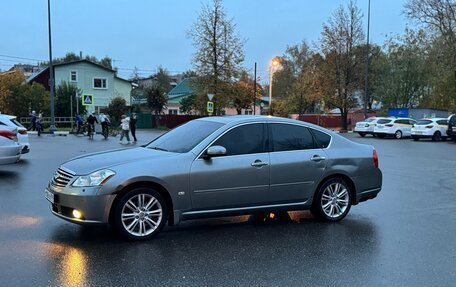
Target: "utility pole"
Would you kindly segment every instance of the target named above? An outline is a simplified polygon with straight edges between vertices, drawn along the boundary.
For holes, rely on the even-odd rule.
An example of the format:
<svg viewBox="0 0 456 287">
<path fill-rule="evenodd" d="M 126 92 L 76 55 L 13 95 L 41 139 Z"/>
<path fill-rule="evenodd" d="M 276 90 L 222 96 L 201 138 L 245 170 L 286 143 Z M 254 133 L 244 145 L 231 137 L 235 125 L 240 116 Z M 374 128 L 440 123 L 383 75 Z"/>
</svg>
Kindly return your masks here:
<svg viewBox="0 0 456 287">
<path fill-rule="evenodd" d="M 257 78 L 256 74 L 257 72 L 257 64 L 255 61 L 254 66 L 254 83 L 253 100 L 253 115 L 257 114 L 256 113 L 256 94 Z"/>
<path fill-rule="evenodd" d="M 50 89 L 50 106 L 51 104 L 50 111 L 51 115 L 49 116 L 51 117 L 50 130 L 51 134 L 53 134 L 55 130 L 56 132 L 55 121 L 54 99 L 55 93 L 54 88 L 54 75 L 52 57 L 52 51 L 51 30 L 51 17 L 50 4 L 50 0 L 48 0 L 48 28 L 49 50 L 49 69 L 50 77 L 49 81 Z"/>
<path fill-rule="evenodd" d="M 367 34 L 366 51 L 366 55 L 365 74 L 365 85 L 364 104 L 364 117 L 366 120 L 367 116 L 367 111 L 368 91 L 369 71 L 369 42 L 370 22 L 370 0 L 368 0 L 368 21 Z"/>
</svg>

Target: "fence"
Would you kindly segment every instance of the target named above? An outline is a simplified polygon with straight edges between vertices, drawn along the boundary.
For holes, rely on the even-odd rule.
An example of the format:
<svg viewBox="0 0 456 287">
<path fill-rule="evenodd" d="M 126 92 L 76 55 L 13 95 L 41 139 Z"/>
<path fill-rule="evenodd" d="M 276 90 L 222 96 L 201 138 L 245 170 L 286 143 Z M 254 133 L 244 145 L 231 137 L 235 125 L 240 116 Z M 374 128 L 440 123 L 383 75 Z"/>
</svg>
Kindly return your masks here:
<svg viewBox="0 0 456 287">
<path fill-rule="evenodd" d="M 339 114 L 328 115 L 324 114 L 306 114 L 301 116 L 296 119 L 303 121 L 327 128 L 341 128 L 342 124 L 341 115 Z M 347 121 L 348 127 L 353 126 L 356 122 L 361 121 L 365 118 L 363 113 L 349 113 L 347 116 Z M 368 113 L 367 115 L 368 117 L 375 116 L 375 113 Z"/>
</svg>

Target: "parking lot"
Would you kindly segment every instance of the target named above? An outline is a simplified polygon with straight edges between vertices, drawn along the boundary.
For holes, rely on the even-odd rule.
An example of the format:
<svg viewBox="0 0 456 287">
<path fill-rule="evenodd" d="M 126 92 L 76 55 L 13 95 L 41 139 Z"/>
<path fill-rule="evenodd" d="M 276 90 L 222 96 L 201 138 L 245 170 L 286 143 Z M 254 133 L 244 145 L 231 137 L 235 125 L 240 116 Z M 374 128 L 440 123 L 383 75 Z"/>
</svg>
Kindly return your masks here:
<svg viewBox="0 0 456 287">
<path fill-rule="evenodd" d="M 90 152 L 129 146 L 119 145 L 116 139 L 103 140 L 97 135 L 94 141 L 71 135 L 66 137 L 30 136 L 31 150 L 17 165 L 0 166 L 0 286 L 162 286 L 452 286 L 456 278 L 456 143 L 451 141 L 441 142 L 386 139 L 368 137 L 362 138 L 355 134 L 347 134 L 343 136 L 358 142 L 373 145 L 377 149 L 384 178 L 382 190 L 377 198 L 353 207 L 348 216 L 342 222 L 331 224 L 318 222 L 307 212 L 294 212 L 273 221 L 253 216 L 243 216 L 185 222 L 175 227 L 168 227 L 155 239 L 145 242 L 125 242 L 105 227 L 83 227 L 66 222 L 52 215 L 43 194 L 44 189 L 57 167 L 67 159 Z M 139 131 L 139 146 L 159 135 L 159 131 Z"/>
</svg>

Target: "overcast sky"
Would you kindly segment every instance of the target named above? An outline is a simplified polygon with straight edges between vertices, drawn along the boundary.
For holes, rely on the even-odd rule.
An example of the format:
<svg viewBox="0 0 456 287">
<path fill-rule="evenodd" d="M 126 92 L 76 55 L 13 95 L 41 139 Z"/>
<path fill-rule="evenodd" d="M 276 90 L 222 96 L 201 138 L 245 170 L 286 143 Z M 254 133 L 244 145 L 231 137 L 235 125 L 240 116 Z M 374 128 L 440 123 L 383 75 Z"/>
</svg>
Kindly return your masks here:
<svg viewBox="0 0 456 287">
<path fill-rule="evenodd" d="M 131 74 L 131 69 L 136 66 L 141 70 L 142 75 L 150 75 L 160 64 L 172 73 L 184 71 L 191 68 L 192 56 L 194 49 L 186 33 L 196 19 L 202 4 L 210 2 L 210 0 L 61 0 L 51 0 L 53 56 L 58 58 L 71 51 L 103 57 L 107 55 L 113 58 L 121 76 L 128 78 Z M 258 62 L 259 74 L 262 78 L 266 77 L 267 62 L 276 55 L 281 55 L 288 45 L 297 44 L 304 39 L 311 44 L 319 40 L 323 24 L 338 6 L 348 4 L 347 0 L 225 0 L 224 5 L 229 17 L 233 18 L 240 36 L 246 40 L 245 49 L 245 67 L 252 69 L 254 62 Z M 5 0 L 0 3 L 0 70 L 6 70 L 16 61 L 31 63 L 48 58 L 47 14 L 47 0 Z M 405 0 L 371 0 L 371 41 L 382 44 L 387 34 L 402 33 L 408 21 L 402 13 Z M 364 15 L 363 22 L 367 28 L 367 0 L 358 0 L 357 3 Z M 4 55 L 35 59 L 33 60 L 18 60 Z"/>
</svg>

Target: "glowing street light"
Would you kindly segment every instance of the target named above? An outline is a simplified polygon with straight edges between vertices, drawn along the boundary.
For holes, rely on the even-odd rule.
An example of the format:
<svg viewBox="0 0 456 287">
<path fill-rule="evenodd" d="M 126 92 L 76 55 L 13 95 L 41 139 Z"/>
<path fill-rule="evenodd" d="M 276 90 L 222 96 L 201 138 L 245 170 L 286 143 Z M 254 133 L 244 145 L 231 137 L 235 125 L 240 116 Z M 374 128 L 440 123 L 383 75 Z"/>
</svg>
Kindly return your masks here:
<svg viewBox="0 0 456 287">
<path fill-rule="evenodd" d="M 270 75 L 269 82 L 269 115 L 272 115 L 271 110 L 272 112 L 271 106 L 272 108 L 272 92 L 273 78 L 273 74 L 275 70 L 280 64 L 280 60 L 278 57 L 274 57 L 271 61 L 269 68 L 269 77 Z"/>
</svg>

